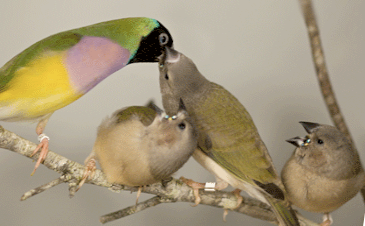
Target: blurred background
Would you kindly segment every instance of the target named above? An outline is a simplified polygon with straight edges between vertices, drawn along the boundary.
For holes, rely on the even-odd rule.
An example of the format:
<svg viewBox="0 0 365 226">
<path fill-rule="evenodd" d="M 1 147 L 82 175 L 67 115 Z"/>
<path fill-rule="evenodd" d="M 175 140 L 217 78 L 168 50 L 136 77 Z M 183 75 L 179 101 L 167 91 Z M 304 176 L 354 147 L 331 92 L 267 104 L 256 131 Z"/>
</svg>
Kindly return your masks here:
<svg viewBox="0 0 365 226">
<path fill-rule="evenodd" d="M 245 1 L 139 1 L 111 1 L 97 0 L 59 1 L 34 0 L 29 1 L 2 1 L 0 12 L 1 45 L 0 64 L 4 64 L 14 56 L 32 44 L 50 35 L 63 31 L 113 19 L 141 16 L 155 18 L 168 28 L 174 39 L 175 48 L 194 60 L 201 72 L 210 80 L 222 85 L 237 97 L 249 111 L 279 171 L 294 150 L 294 146 L 284 141 L 290 137 L 306 135 L 298 120 L 332 124 L 320 94 L 312 60 L 304 21 L 297 1 L 273 1 L 267 0 Z M 35 163 L 29 159 L 2 148 L 0 156 L 0 225 L 99 225 L 100 216 L 134 204 L 136 194 L 127 192 L 116 194 L 104 188 L 85 184 L 72 200 L 68 196 L 68 188 L 65 183 L 23 202 L 19 201 L 23 193 L 58 177 L 57 173 L 40 166 L 34 176 L 30 176 Z M 363 163 L 365 163 L 365 107 L 364 103 L 365 63 L 365 0 L 333 0 L 329 1 L 314 1 L 314 5 L 331 80 L 341 108 L 360 153 Z M 81 164 L 91 151 L 96 135 L 96 129 L 103 118 L 120 108 L 132 105 L 143 105 L 152 97 L 161 106 L 159 89 L 157 64 L 132 64 L 109 77 L 83 97 L 70 105 L 54 113 L 44 132 L 51 137 L 49 149 Z M 188 203 L 161 204 L 161 205 L 108 224 L 109 225 L 197 225 L 203 226 L 220 225 L 272 225 L 266 222 L 233 212 L 228 213 L 226 224 L 222 220 L 223 210 L 203 205 L 194 208 Z M 357 196 L 332 214 L 335 225 L 362 225 L 364 210 L 361 195 Z M 214 181 L 214 177 L 192 159 L 176 173 L 176 177 L 184 176 L 201 182 Z M 35 123 L 0 123 L 3 127 L 36 143 Z M 313 214 L 301 211 L 304 215 L 317 222 L 321 221 L 321 214 Z M 150 198 L 150 195 L 142 194 L 140 201 Z"/>
</svg>

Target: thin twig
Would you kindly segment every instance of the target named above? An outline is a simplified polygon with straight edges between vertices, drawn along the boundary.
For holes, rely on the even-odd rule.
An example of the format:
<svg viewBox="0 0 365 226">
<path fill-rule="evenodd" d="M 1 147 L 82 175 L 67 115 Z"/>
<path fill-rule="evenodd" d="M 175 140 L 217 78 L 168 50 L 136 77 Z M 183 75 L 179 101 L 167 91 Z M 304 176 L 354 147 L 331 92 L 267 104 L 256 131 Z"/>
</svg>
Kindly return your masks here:
<svg viewBox="0 0 365 226">
<path fill-rule="evenodd" d="M 51 188 L 55 186 L 65 182 L 65 180 L 64 176 L 62 176 L 46 184 L 40 186 L 27 192 L 22 196 L 20 200 L 23 201 L 46 190 Z"/>
<path fill-rule="evenodd" d="M 152 207 L 162 203 L 164 201 L 161 201 L 161 197 L 157 196 L 154 197 L 143 202 L 141 202 L 137 204 L 118 211 L 105 215 L 100 217 L 100 222 L 104 224 L 105 223 L 119 219 L 139 212 L 150 207 Z"/>
</svg>

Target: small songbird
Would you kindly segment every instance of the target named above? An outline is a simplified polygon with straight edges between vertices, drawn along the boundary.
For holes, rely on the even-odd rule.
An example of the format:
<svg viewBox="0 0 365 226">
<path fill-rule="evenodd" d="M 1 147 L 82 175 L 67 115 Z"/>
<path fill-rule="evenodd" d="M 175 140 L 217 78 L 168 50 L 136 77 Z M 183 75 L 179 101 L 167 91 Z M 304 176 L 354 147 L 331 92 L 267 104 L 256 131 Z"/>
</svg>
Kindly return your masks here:
<svg viewBox="0 0 365 226">
<path fill-rule="evenodd" d="M 85 180 L 95 167 L 95 160 L 98 161 L 107 178 L 108 182 L 131 186 L 143 186 L 158 182 L 169 177 L 184 165 L 196 148 L 197 143 L 195 130 L 182 102 L 179 108 L 174 115 L 167 115 L 155 105 L 154 110 L 150 107 L 136 106 L 125 108 L 117 111 L 110 117 L 104 119 L 98 129 L 97 136 L 92 152 L 85 161 L 87 168 L 84 178 Z M 78 186 L 81 187 L 82 183 Z"/>
<path fill-rule="evenodd" d="M 333 126 L 307 122 L 300 122 L 308 133 L 305 138 L 295 137 L 286 141 L 296 146 L 294 152 L 290 158 L 286 163 L 281 174 L 284 185 L 288 194 L 289 201 L 296 206 L 305 210 L 325 214 L 322 225 L 330 225 L 332 221 L 329 213 L 337 209 L 355 196 L 365 184 L 365 174 L 357 151 L 353 149 L 350 142 L 343 133 Z"/>
<path fill-rule="evenodd" d="M 173 41 L 171 36 L 167 29 L 155 19 L 147 18 L 125 18 L 100 23 L 63 32 L 50 36 L 34 44 L 14 57 L 0 69 L 0 120 L 7 121 L 35 120 L 39 122 L 36 128 L 36 132 L 39 136 L 39 144 L 32 155 L 41 150 L 32 175 L 46 156 L 48 151 L 48 137 L 43 134 L 46 125 L 53 112 L 73 102 L 82 96 L 104 79 L 128 64 L 139 62 L 157 62 L 165 46 L 172 47 Z"/>
<path fill-rule="evenodd" d="M 176 50 L 166 47 L 166 52 L 161 57 L 159 68 L 160 72 L 160 86 L 164 108 L 167 114 L 177 108 L 180 98 L 184 101 L 189 116 L 193 118 L 198 134 L 198 148 L 192 156 L 204 167 L 216 176 L 218 184 L 215 188 L 219 190 L 225 188 L 228 184 L 237 189 L 243 190 L 252 196 L 271 206 L 278 219 L 280 225 L 299 225 L 295 214 L 285 198 L 285 192 L 279 177 L 273 165 L 272 160 L 265 145 L 261 139 L 250 115 L 241 103 L 223 87 L 208 80 L 200 73 L 192 60 Z M 191 183 L 197 195 L 197 189 L 202 188 Z M 196 196 L 196 201 L 200 197 Z"/>
</svg>

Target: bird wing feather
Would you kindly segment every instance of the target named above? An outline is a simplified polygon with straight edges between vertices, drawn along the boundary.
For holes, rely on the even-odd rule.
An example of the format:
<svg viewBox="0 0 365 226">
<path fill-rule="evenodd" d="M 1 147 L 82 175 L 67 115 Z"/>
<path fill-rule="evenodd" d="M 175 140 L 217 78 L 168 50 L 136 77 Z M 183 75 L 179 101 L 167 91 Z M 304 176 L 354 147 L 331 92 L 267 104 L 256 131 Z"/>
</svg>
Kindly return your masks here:
<svg viewBox="0 0 365 226">
<path fill-rule="evenodd" d="M 272 161 L 263 142 L 260 137 L 251 117 L 241 103 L 230 93 L 222 87 L 216 84 L 212 83 L 211 89 L 207 94 L 205 98 L 200 102 L 195 105 L 192 115 L 196 118 L 197 127 L 200 132 L 199 139 L 199 145 L 204 152 L 220 165 L 229 171 L 234 175 L 240 179 L 251 183 L 255 180 L 264 183 L 269 183 L 277 180 L 278 176 L 272 166 Z M 194 112 L 205 112 L 202 114 L 197 114 Z M 209 112 L 215 113 L 210 115 Z"/>
</svg>

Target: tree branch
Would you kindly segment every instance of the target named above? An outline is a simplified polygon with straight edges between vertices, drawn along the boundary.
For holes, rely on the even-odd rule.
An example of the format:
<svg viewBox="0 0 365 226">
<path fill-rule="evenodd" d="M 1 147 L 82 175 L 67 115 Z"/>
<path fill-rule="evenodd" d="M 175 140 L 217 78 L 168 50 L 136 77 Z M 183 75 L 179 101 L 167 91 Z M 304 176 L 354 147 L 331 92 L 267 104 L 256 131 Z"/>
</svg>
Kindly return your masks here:
<svg viewBox="0 0 365 226">
<path fill-rule="evenodd" d="M 145 209 L 162 203 L 179 202 L 187 202 L 194 203 L 195 199 L 192 189 L 180 180 L 172 178 L 168 183 L 158 183 L 143 187 L 142 192 L 155 195 L 155 197 L 127 208 L 101 217 L 100 222 L 105 223 L 114 220 L 136 213 Z M 39 187 L 25 193 L 21 198 L 21 201 L 31 197 L 62 183 L 68 183 L 71 198 L 75 193 L 77 186 L 83 175 L 85 167 L 78 163 L 70 160 L 51 151 L 49 151 L 45 160 L 43 163 L 46 167 L 59 173 L 61 177 Z M 32 159 L 37 159 L 38 154 L 30 158 L 30 156 L 37 145 L 7 130 L 0 126 L 0 148 L 7 149 Z M 274 214 L 269 206 L 252 198 L 244 197 L 242 204 L 238 208 L 233 210 L 240 213 L 276 224 L 278 223 Z M 230 192 L 217 191 L 213 192 L 199 191 L 201 198 L 201 204 L 226 209 L 230 209 L 236 206 L 237 201 L 237 197 Z M 86 183 L 108 188 L 113 191 L 118 192 L 122 190 L 131 191 L 136 191 L 137 187 L 132 187 L 121 185 L 111 184 L 107 182 L 105 176 L 100 170 L 96 170 L 94 176 L 86 182 Z M 319 225 L 306 219 L 299 215 L 298 216 L 302 225 L 307 226 L 317 226 Z"/>
<path fill-rule="evenodd" d="M 357 150 L 353 139 L 343 117 L 338 104 L 331 85 L 325 61 L 324 54 L 321 43 L 320 38 L 319 29 L 317 25 L 313 8 L 311 0 L 299 0 L 306 24 L 311 46 L 313 62 L 316 70 L 317 76 L 322 94 L 323 97 L 331 118 L 333 122 L 338 129 L 345 134 L 350 141 L 354 150 Z M 365 184 L 364 188 L 360 190 L 365 204 Z"/>
</svg>

